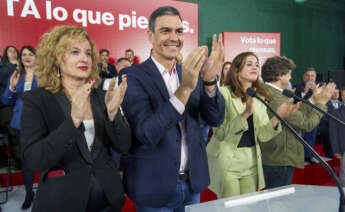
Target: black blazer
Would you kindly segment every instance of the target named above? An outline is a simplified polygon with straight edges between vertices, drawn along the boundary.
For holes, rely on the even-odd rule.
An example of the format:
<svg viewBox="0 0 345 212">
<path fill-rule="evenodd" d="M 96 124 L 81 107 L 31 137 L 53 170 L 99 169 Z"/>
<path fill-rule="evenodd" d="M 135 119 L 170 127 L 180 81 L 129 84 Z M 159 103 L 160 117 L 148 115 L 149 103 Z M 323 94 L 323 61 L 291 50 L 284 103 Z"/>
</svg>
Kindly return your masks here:
<svg viewBox="0 0 345 212">
<path fill-rule="evenodd" d="M 69 111 L 65 114 L 70 114 L 70 104 L 63 92 L 54 94 L 42 88 L 37 88 L 25 94 L 23 98 L 24 103 L 22 116 L 21 127 L 23 142 L 23 156 L 27 163 L 28 167 L 35 171 L 43 171 L 39 184 L 37 195 L 33 207 L 33 212 L 62 212 L 80 212 L 85 211 L 89 195 L 90 181 L 91 174 L 93 174 L 102 187 L 106 196 L 114 211 L 120 211 L 124 201 L 123 186 L 119 175 L 119 171 L 111 155 L 110 149 L 112 148 L 121 153 L 127 153 L 130 147 L 130 130 L 119 111 L 117 114 L 114 121 L 110 122 L 106 114 L 106 107 L 104 101 L 104 92 L 98 89 L 93 89 L 90 95 L 95 127 L 95 138 L 92 151 L 89 151 L 83 133 L 83 124 L 77 129 L 74 125 L 70 115 L 65 116 L 64 110 Z M 53 178 L 47 178 L 47 173 L 54 169 L 63 169 L 67 175 Z M 57 97 L 59 95 L 63 95 L 66 101 L 65 104 L 66 108 L 61 107 Z"/>
</svg>

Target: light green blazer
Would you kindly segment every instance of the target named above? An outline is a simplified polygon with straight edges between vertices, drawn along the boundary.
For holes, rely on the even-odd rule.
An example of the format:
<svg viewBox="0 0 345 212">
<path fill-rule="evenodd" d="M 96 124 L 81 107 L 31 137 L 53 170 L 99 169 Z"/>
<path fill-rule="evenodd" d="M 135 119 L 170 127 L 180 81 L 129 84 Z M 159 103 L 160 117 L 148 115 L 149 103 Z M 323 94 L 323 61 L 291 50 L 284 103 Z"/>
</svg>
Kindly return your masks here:
<svg viewBox="0 0 345 212">
<path fill-rule="evenodd" d="M 222 189 L 224 186 L 224 177 L 228 172 L 229 167 L 234 166 L 242 166 L 246 164 L 246 161 L 243 161 L 243 164 L 232 164 L 232 157 L 239 143 L 243 133 L 248 129 L 247 121 L 242 120 L 241 115 L 245 109 L 240 98 L 236 96 L 226 87 L 220 87 L 220 91 L 224 97 L 226 104 L 225 120 L 221 126 L 213 129 L 213 136 L 207 147 L 208 162 L 211 182 L 209 188 L 219 196 L 222 194 Z M 269 118 L 266 111 L 266 107 L 256 99 L 254 99 L 253 106 L 253 119 L 257 158 L 258 185 L 258 189 L 261 189 L 265 187 L 262 165 L 261 153 L 258 141 L 265 142 L 270 140 L 281 132 L 281 123 L 276 130 L 273 129 Z"/>
</svg>

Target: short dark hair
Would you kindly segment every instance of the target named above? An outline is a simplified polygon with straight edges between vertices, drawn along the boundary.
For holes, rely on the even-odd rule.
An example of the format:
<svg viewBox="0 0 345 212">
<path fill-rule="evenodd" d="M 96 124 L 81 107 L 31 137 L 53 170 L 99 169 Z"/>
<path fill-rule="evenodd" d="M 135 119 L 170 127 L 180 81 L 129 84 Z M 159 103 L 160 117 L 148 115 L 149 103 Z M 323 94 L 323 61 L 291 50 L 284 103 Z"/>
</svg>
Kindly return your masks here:
<svg viewBox="0 0 345 212">
<path fill-rule="evenodd" d="M 110 55 L 110 53 L 108 49 L 101 49 L 99 52 L 99 56 L 100 55 L 104 52 L 107 52 L 108 55 Z"/>
<path fill-rule="evenodd" d="M 134 51 L 131 49 L 127 49 L 126 48 L 125 53 L 130 52 L 132 52 L 134 55 Z"/>
<path fill-rule="evenodd" d="M 125 57 L 121 57 L 123 58 L 119 58 L 116 62 L 116 65 L 118 65 L 123 61 L 125 60 L 129 62 L 130 63 L 129 59 Z"/>
<path fill-rule="evenodd" d="M 17 54 L 17 58 L 19 61 L 19 53 L 18 49 L 14 46 L 7 46 L 4 50 L 2 57 L 2 59 L 0 60 L 7 62 L 9 62 L 8 53 L 8 49 L 10 48 L 14 48 Z"/>
<path fill-rule="evenodd" d="M 266 82 L 274 82 L 278 81 L 278 76 L 280 76 L 288 74 L 290 70 L 294 70 L 296 67 L 295 63 L 290 59 L 284 56 L 277 56 L 269 58 L 268 58 L 262 67 L 262 79 Z"/>
<path fill-rule="evenodd" d="M 169 15 L 178 16 L 180 18 L 181 22 L 182 20 L 181 16 L 179 12 L 176 8 L 169 6 L 164 6 L 162 7 L 161 7 L 152 12 L 149 19 L 149 30 L 153 32 L 154 32 L 156 20 L 159 17 L 165 15 Z"/>
<path fill-rule="evenodd" d="M 304 73 L 311 71 L 314 71 L 316 74 L 316 72 L 315 68 L 311 67 L 306 68 L 306 71 Z"/>
</svg>

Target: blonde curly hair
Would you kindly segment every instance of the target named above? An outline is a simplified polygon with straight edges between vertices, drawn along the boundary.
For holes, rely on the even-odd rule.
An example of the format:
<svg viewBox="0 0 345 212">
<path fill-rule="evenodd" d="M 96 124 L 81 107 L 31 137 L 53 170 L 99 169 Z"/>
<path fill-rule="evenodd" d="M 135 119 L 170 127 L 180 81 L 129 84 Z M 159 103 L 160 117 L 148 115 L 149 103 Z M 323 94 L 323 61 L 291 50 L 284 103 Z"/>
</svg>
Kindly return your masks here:
<svg viewBox="0 0 345 212">
<path fill-rule="evenodd" d="M 46 33 L 41 37 L 37 52 L 36 75 L 38 82 L 38 86 L 42 87 L 51 92 L 55 93 L 61 90 L 62 86 L 61 79 L 59 75 L 59 66 L 62 62 L 65 54 L 71 44 L 72 43 L 86 39 L 90 44 L 92 53 L 91 54 L 92 61 L 91 74 L 88 80 L 92 78 L 96 80 L 93 87 L 97 87 L 99 85 L 100 81 L 99 71 L 97 66 L 98 54 L 94 43 L 88 34 L 86 30 L 81 27 L 77 26 L 69 26 L 58 26 L 54 27 L 51 31 Z"/>
</svg>

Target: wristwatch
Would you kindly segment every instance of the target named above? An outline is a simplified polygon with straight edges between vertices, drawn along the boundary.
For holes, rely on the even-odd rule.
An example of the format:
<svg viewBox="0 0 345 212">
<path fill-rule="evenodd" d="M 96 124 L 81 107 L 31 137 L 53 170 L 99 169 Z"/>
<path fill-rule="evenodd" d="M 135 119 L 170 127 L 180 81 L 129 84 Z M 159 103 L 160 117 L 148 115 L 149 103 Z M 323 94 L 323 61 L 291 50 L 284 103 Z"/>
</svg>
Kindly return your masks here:
<svg viewBox="0 0 345 212">
<path fill-rule="evenodd" d="M 212 81 L 203 81 L 203 85 L 206 86 L 212 86 L 217 84 L 217 80 L 215 79 Z"/>
</svg>

